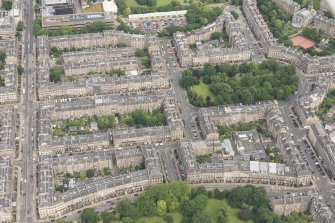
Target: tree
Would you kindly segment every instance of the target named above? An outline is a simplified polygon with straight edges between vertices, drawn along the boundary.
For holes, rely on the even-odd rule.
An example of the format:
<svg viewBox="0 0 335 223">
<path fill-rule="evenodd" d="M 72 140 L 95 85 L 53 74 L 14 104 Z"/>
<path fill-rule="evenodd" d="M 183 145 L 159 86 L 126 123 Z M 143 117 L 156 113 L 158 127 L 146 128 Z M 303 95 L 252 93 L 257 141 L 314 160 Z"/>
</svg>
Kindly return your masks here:
<svg viewBox="0 0 335 223">
<path fill-rule="evenodd" d="M 151 216 L 156 215 L 158 210 L 157 210 L 155 201 L 153 199 L 152 200 L 150 196 L 140 195 L 137 201 L 136 200 L 136 205 L 138 208 L 141 215 L 142 216 Z"/>
<path fill-rule="evenodd" d="M 164 219 L 166 222 L 167 223 L 173 223 L 174 221 L 174 219 L 172 215 L 166 215 L 164 218 Z"/>
<path fill-rule="evenodd" d="M 251 104 L 254 100 L 254 95 L 250 92 L 251 91 L 247 89 L 243 89 L 241 93 L 241 98 L 243 103 L 247 104 Z"/>
<path fill-rule="evenodd" d="M 182 77 L 180 81 L 180 83 L 183 87 L 187 89 L 192 86 L 194 85 L 198 85 L 200 82 L 197 78 L 193 76 L 192 71 L 190 69 L 183 71 Z"/>
<path fill-rule="evenodd" d="M 283 22 L 281 20 L 277 19 L 276 19 L 274 23 L 275 28 L 280 29 L 283 27 Z"/>
<path fill-rule="evenodd" d="M 208 19 L 206 18 L 200 18 L 200 22 L 199 20 L 201 26 L 208 24 Z"/>
<path fill-rule="evenodd" d="M 57 30 L 57 34 L 55 35 L 70 35 L 74 33 L 74 29 L 72 27 L 65 25 L 63 26 L 62 26 Z"/>
<path fill-rule="evenodd" d="M 61 77 L 62 73 L 63 72 L 61 67 L 53 67 L 55 68 L 51 68 L 50 71 L 50 80 L 51 82 L 55 82 L 56 83 L 61 81 Z"/>
<path fill-rule="evenodd" d="M 293 211 L 290 215 L 291 216 L 286 217 L 285 222 L 286 223 L 305 223 L 312 222 L 312 220 L 311 216 L 301 213 L 295 212 L 297 211 Z"/>
<path fill-rule="evenodd" d="M 239 14 L 235 11 L 231 11 L 231 13 L 235 19 L 238 19 L 239 18 Z"/>
<path fill-rule="evenodd" d="M 160 200 L 158 201 L 157 202 L 157 212 L 158 216 L 165 216 L 167 211 L 167 206 L 165 201 L 164 200 Z"/>
<path fill-rule="evenodd" d="M 39 11 L 40 7 L 41 6 L 37 3 L 35 3 L 34 8 L 35 13 L 37 13 Z"/>
<path fill-rule="evenodd" d="M 319 32 L 316 28 L 305 27 L 302 31 L 302 35 L 307 38 L 313 40 L 311 41 L 320 42 L 321 40 L 321 36 Z"/>
<path fill-rule="evenodd" d="M 79 174 L 79 178 L 82 180 L 86 178 L 86 172 L 80 172 Z"/>
<path fill-rule="evenodd" d="M 204 196 L 208 197 L 208 192 L 202 185 L 201 187 L 193 188 L 191 191 L 191 198 L 194 198 L 199 195 L 206 195 Z"/>
<path fill-rule="evenodd" d="M 334 19 L 334 16 L 331 11 L 326 11 L 324 14 L 324 16 L 330 19 Z"/>
<path fill-rule="evenodd" d="M 194 198 L 183 204 L 181 210 L 183 214 L 183 215 L 191 217 L 192 216 L 197 212 L 204 210 L 207 204 L 208 200 L 208 199 L 205 195 L 201 194 L 199 195 L 198 195 Z"/>
<path fill-rule="evenodd" d="M 85 208 L 81 214 L 80 218 L 83 223 L 95 223 L 99 221 L 100 219 L 99 220 L 99 215 L 96 213 L 94 208 Z"/>
<path fill-rule="evenodd" d="M 315 10 L 319 10 L 321 5 L 321 0 L 313 0 L 313 9 Z"/>
<path fill-rule="evenodd" d="M 62 56 L 63 53 L 64 52 L 56 47 L 52 47 L 50 50 L 49 55 L 52 57 L 57 58 L 61 56 Z"/>
<path fill-rule="evenodd" d="M 110 212 L 102 211 L 100 215 L 103 222 L 104 223 L 111 223 L 113 218 L 112 213 Z"/>
<path fill-rule="evenodd" d="M 19 33 L 18 30 L 15 34 L 15 37 L 19 39 L 20 41 L 22 39 L 22 35 L 20 31 Z"/>
<path fill-rule="evenodd" d="M 217 222 L 220 223 L 225 223 L 226 222 L 226 218 L 221 211 L 218 211 L 217 218 Z"/>
<path fill-rule="evenodd" d="M 89 179 L 90 178 L 94 177 L 95 173 L 94 169 L 90 169 L 86 170 L 86 175 Z"/>
<path fill-rule="evenodd" d="M 122 16 L 127 16 L 131 14 L 131 9 L 128 7 L 124 9 L 122 13 L 124 15 Z"/>
<path fill-rule="evenodd" d="M 24 27 L 24 22 L 20 20 L 18 23 L 16 30 L 17 31 L 23 31 Z"/>
<path fill-rule="evenodd" d="M 21 75 L 22 75 L 23 71 L 24 73 L 24 69 L 20 64 L 17 68 L 18 74 Z"/>
<path fill-rule="evenodd" d="M 250 210 L 246 208 L 242 208 L 244 209 L 241 209 L 238 215 L 239 219 L 244 220 L 242 221 L 247 221 L 251 219 L 252 218 L 252 214 Z"/>
<path fill-rule="evenodd" d="M 123 200 L 119 202 L 118 202 L 116 207 L 116 211 L 119 215 L 120 214 L 121 219 L 126 218 L 124 217 L 129 217 L 134 220 L 138 219 L 140 215 L 140 214 L 137 207 L 132 203 L 128 200 Z"/>
<path fill-rule="evenodd" d="M 63 184 L 57 186 L 56 185 L 55 190 L 61 192 L 62 194 L 65 190 L 65 188 Z"/>
<path fill-rule="evenodd" d="M 105 168 L 107 167 L 103 168 L 103 174 L 106 176 L 111 175 L 111 171 L 112 172 L 110 168 Z"/>
<path fill-rule="evenodd" d="M 211 38 L 212 40 L 219 39 L 224 35 L 220 32 L 215 32 L 211 34 Z"/>
<path fill-rule="evenodd" d="M 210 216 L 204 211 L 197 211 L 192 217 L 192 223 L 210 223 L 211 221 Z"/>
<path fill-rule="evenodd" d="M 235 5 L 242 6 L 243 2 L 243 0 L 231 0 L 231 4 Z"/>
<path fill-rule="evenodd" d="M 12 1 L 6 0 L 2 2 L 2 5 L 5 10 L 10 11 L 12 8 Z"/>
<path fill-rule="evenodd" d="M 216 74 L 216 70 L 213 65 L 209 64 L 205 64 L 204 66 L 203 73 L 204 76 L 211 76 Z"/>
<path fill-rule="evenodd" d="M 1 62 L 5 62 L 6 57 L 6 53 L 4 51 L 0 50 L 0 60 Z"/>
</svg>

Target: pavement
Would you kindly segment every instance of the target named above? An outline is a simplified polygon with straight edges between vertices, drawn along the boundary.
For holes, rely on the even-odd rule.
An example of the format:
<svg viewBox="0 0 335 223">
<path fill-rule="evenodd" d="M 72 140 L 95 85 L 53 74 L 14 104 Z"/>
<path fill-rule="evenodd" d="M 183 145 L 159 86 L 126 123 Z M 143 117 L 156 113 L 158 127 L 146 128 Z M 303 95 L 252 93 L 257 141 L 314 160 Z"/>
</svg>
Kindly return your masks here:
<svg viewBox="0 0 335 223">
<path fill-rule="evenodd" d="M 34 135 L 33 126 L 35 102 L 34 91 L 31 87 L 32 85 L 36 86 L 34 76 L 34 68 L 33 63 L 35 60 L 33 26 L 33 5 L 34 1 L 29 1 L 27 0 L 23 3 L 25 4 L 24 19 L 25 24 L 24 41 L 24 71 L 21 82 L 22 86 L 21 89 L 25 89 L 25 94 L 21 90 L 21 101 L 20 106 L 22 121 L 22 129 L 23 133 L 20 148 L 22 148 L 21 161 L 22 173 L 22 196 L 18 205 L 19 213 L 17 219 L 20 222 L 34 222 L 36 218 L 34 188 L 34 176 L 33 153 L 33 142 L 36 143 Z"/>
<path fill-rule="evenodd" d="M 199 108 L 194 107 L 188 102 L 188 98 L 186 90 L 180 85 L 180 81 L 182 74 L 183 69 L 178 67 L 177 59 L 170 40 L 162 40 L 162 49 L 164 53 L 164 57 L 166 60 L 170 70 L 171 78 L 171 84 L 176 96 L 181 113 L 185 128 L 185 132 L 184 133 L 186 138 L 191 139 L 195 141 L 197 140 L 194 136 L 194 126 L 192 129 L 192 125 L 195 124 L 195 116 L 192 114 L 196 114 Z M 199 133 L 199 128 L 195 130 Z"/>
<path fill-rule="evenodd" d="M 324 200 L 330 204 L 330 207 L 334 213 L 335 211 L 335 195 L 334 190 L 335 186 L 334 182 L 331 182 L 327 175 L 321 175 L 321 174 L 315 163 L 316 163 L 311 157 L 310 151 L 311 152 L 315 153 L 306 136 L 306 132 L 304 126 L 300 126 L 296 127 L 293 122 L 290 116 L 295 116 L 290 107 L 281 107 L 281 111 L 283 115 L 283 119 L 288 126 L 290 130 L 293 134 L 293 139 L 296 145 L 300 146 L 300 151 L 309 167 L 311 172 L 315 175 L 316 179 L 314 185 L 317 191 L 323 195 Z M 303 140 L 307 141 L 308 148 L 306 145 Z M 286 102 L 281 104 L 286 105 Z"/>
</svg>

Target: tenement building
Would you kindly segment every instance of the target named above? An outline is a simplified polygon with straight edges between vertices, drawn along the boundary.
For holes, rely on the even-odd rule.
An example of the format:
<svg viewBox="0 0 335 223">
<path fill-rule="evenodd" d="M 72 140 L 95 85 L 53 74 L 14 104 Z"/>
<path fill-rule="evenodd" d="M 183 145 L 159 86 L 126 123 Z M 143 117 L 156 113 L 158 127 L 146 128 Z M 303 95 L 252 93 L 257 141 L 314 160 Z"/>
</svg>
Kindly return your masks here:
<svg viewBox="0 0 335 223">
<path fill-rule="evenodd" d="M 257 7 L 257 2 L 254 0 L 243 0 L 243 10 L 245 14 L 246 18 L 247 21 L 256 38 L 264 49 L 267 52 L 270 47 L 271 46 L 277 44 L 277 39 L 273 37 L 273 35 L 267 25 L 259 11 Z"/>
<path fill-rule="evenodd" d="M 1 159 L 12 159 L 16 157 L 16 147 L 15 138 L 16 138 L 15 134 L 17 123 L 16 111 L 17 110 L 12 107 L 8 107 L 4 108 L 0 108 L 0 137 L 1 139 L 0 143 Z"/>
<path fill-rule="evenodd" d="M 331 178 L 334 178 L 335 174 L 335 162 L 334 164 L 335 156 L 335 146 L 334 142 L 330 139 L 329 135 L 325 133 L 324 127 L 320 124 L 312 124 L 308 132 L 308 137 L 312 145 L 320 156 L 322 157 L 323 162 L 322 164 L 325 169 L 330 175 Z"/>
<path fill-rule="evenodd" d="M 227 106 L 223 106 L 204 108 L 199 109 L 198 114 L 199 122 L 202 133 L 205 139 L 210 140 L 217 139 L 219 138 L 219 134 L 216 126 L 221 125 L 228 125 L 235 124 L 241 122 L 250 122 L 257 121 L 265 117 L 265 114 L 271 107 L 276 105 L 276 101 L 272 102 L 262 102 L 256 105 L 245 105 Z"/>
<path fill-rule="evenodd" d="M 13 200 L 15 199 L 14 192 L 14 179 L 12 161 L 6 160 L 1 160 L 0 163 L 0 189 L 1 187 L 0 194 L 0 222 L 11 222 L 14 220 L 13 217 L 13 209 L 14 211 Z"/>
<path fill-rule="evenodd" d="M 333 213 L 329 207 L 326 204 L 324 200 L 321 196 L 314 196 L 312 199 L 312 201 L 309 210 L 313 219 L 313 222 L 318 223 L 332 223 L 335 221 L 335 217 Z"/>
<path fill-rule="evenodd" d="M 303 213 L 307 211 L 311 202 L 311 194 L 305 192 L 301 192 L 297 191 L 298 192 L 295 192 L 284 194 L 274 196 L 270 198 L 270 206 L 272 210 L 276 213 L 280 215 L 288 216 L 293 212 L 298 212 Z"/>
<path fill-rule="evenodd" d="M 15 28 L 15 19 L 13 15 L 11 15 L 9 11 L 0 9 L 0 39 L 7 39 L 14 38 L 16 29 Z"/>
<path fill-rule="evenodd" d="M 109 150 L 110 151 L 101 151 L 95 152 L 81 153 L 73 155 L 63 156 L 40 156 L 38 161 L 42 163 L 45 162 L 49 162 L 53 163 L 53 172 L 55 175 L 68 173 L 72 174 L 76 172 L 84 171 L 90 169 L 101 170 L 105 168 L 113 169 L 113 151 Z"/>
<path fill-rule="evenodd" d="M 316 75 L 320 73 L 335 72 L 335 55 L 321 57 L 311 56 L 307 54 L 304 54 L 299 50 L 281 45 L 274 45 L 269 48 L 269 50 L 267 55 L 269 59 L 270 58 L 276 59 L 294 64 L 297 68 L 303 72 L 308 75 Z"/>
<path fill-rule="evenodd" d="M 4 76 L 4 83 L 5 85 L 0 87 L 0 104 L 6 104 L 15 103 L 19 102 L 20 98 L 20 95 L 18 91 L 18 69 L 17 71 L 18 65 L 18 43 L 17 39 L 11 39 L 9 40 L 0 40 L 0 50 L 4 52 L 6 56 L 4 68 L 3 72 Z"/>
<path fill-rule="evenodd" d="M 220 64 L 226 62 L 237 62 L 248 61 L 251 57 L 251 53 L 248 47 L 244 47 L 244 38 L 241 35 L 241 31 L 236 27 L 238 23 L 234 23 L 234 19 L 232 16 L 222 14 L 218 17 L 216 21 L 200 29 L 185 34 L 179 32 L 175 33 L 173 39 L 181 67 L 193 67 L 202 66 L 207 63 L 216 64 Z M 227 31 L 230 35 L 230 41 L 233 47 L 232 48 L 210 47 L 203 47 L 201 41 L 206 41 L 210 40 L 212 33 L 217 32 L 222 32 L 225 21 L 226 18 L 230 24 L 226 26 L 230 27 Z M 189 47 L 190 44 L 196 44 L 196 50 L 192 51 Z M 236 43 L 243 43 L 243 44 L 238 44 Z"/>
<path fill-rule="evenodd" d="M 249 46 L 246 39 L 245 40 L 245 36 L 242 31 L 245 29 L 241 24 L 242 23 L 237 22 L 231 13 L 224 13 L 224 16 L 225 30 L 229 36 L 229 44 L 230 44 L 232 48 L 240 49 L 245 51 L 249 51 Z"/>
<path fill-rule="evenodd" d="M 85 81 L 73 82 L 53 83 L 51 82 L 46 85 L 41 85 L 38 90 L 38 95 L 40 100 L 46 100 L 63 98 L 68 97 L 74 98 L 86 96 L 100 95 L 115 94 L 144 91 L 156 90 L 161 89 L 166 89 L 170 88 L 170 80 L 168 74 L 164 71 L 159 71 L 161 72 L 153 73 L 150 75 L 118 76 L 96 76 L 86 79 Z"/>
<path fill-rule="evenodd" d="M 324 168 L 328 174 L 330 178 L 334 178 L 335 174 L 335 166 L 334 162 L 335 158 L 335 145 L 330 136 L 326 132 L 325 128 L 316 114 L 316 110 L 325 98 L 329 91 L 335 88 L 333 78 L 332 76 L 327 76 L 323 77 L 321 76 L 317 78 L 317 83 L 314 88 L 309 94 L 302 97 L 296 101 L 294 105 L 294 109 L 298 115 L 304 126 L 309 127 L 307 135 L 311 144 L 323 160 L 322 164 Z"/>
<path fill-rule="evenodd" d="M 313 26 L 319 30 L 321 30 L 329 34 L 330 35 L 334 36 L 335 34 L 335 21 L 334 19 L 330 19 L 325 17 L 318 14 L 314 17 L 314 22 Z"/>
<path fill-rule="evenodd" d="M 72 97 L 78 97 L 96 95 L 116 94 L 130 92 L 135 92 L 156 89 L 165 89 L 170 88 L 170 80 L 166 63 L 162 56 L 158 39 L 154 37 L 147 37 L 139 35 L 135 35 L 112 31 L 108 32 L 107 31 L 101 34 L 78 35 L 63 37 L 39 37 L 37 41 L 38 61 L 37 67 L 38 85 L 38 96 L 39 100 L 46 100 Z M 56 62 L 49 56 L 51 47 L 55 47 L 59 50 L 65 50 L 62 55 L 64 63 L 62 67 L 67 78 L 79 80 L 73 81 L 68 81 L 57 83 L 50 82 L 50 67 Z M 135 56 L 135 48 L 147 48 L 151 58 L 151 74 L 140 75 L 143 69 L 140 59 Z M 125 75 L 107 75 L 107 73 L 117 69 L 125 71 Z M 117 44 L 124 44 L 131 47 L 113 48 Z"/>
<path fill-rule="evenodd" d="M 41 105 L 38 118 L 38 142 L 40 155 L 71 153 L 74 152 L 81 152 L 89 150 L 98 150 L 108 148 L 112 141 L 115 146 L 136 145 L 147 143 L 173 141 L 181 139 L 184 135 L 183 130 L 183 124 L 180 113 L 172 94 L 171 91 L 163 91 L 159 91 L 131 94 L 124 96 L 117 95 L 111 96 L 106 96 L 94 99 L 73 99 L 63 100 L 60 102 Z M 134 128 L 118 129 L 113 130 L 111 134 L 107 133 L 95 132 L 91 134 L 82 135 L 66 136 L 59 137 L 53 135 L 53 121 L 68 119 L 75 117 L 75 118 L 117 114 L 127 114 L 139 109 L 149 110 L 162 108 L 165 116 L 166 126 L 162 126 L 150 127 L 138 129 Z"/>
<path fill-rule="evenodd" d="M 145 169 L 130 173 L 107 177 L 91 181 L 83 182 L 72 189 L 67 190 L 67 191 L 56 196 L 54 194 L 53 163 L 48 161 L 38 163 L 37 172 L 38 212 L 40 219 L 54 219 L 87 206 L 118 197 L 121 197 L 130 194 L 135 194 L 140 192 L 155 184 L 163 183 L 163 179 L 162 168 L 160 164 L 157 152 L 153 150 L 145 151 L 144 164 L 145 162 Z"/>
<path fill-rule="evenodd" d="M 293 139 L 293 134 L 289 130 L 288 126 L 284 121 L 281 112 L 279 108 L 273 108 L 267 113 L 265 117 L 266 117 L 267 125 L 275 141 L 276 146 L 279 150 L 284 159 L 286 164 L 292 166 L 297 174 L 303 178 L 310 177 L 310 173 L 306 164 Z"/>
<path fill-rule="evenodd" d="M 303 186 L 310 185 L 311 182 L 310 175 L 306 176 L 305 175 L 301 176 L 291 167 L 284 164 L 271 163 L 255 161 L 226 160 L 222 160 L 209 163 L 204 163 L 200 164 L 197 162 L 190 142 L 186 141 L 181 141 L 180 146 L 177 151 L 181 160 L 181 168 L 185 176 L 185 180 L 191 184 L 204 183 L 216 183 L 221 182 L 230 183 L 246 183 L 267 184 L 293 186 Z"/>
<path fill-rule="evenodd" d="M 292 0 L 273 0 L 274 3 L 283 11 L 288 14 L 292 15 L 298 11 L 300 10 L 300 5 L 296 2 Z"/>
<path fill-rule="evenodd" d="M 256 38 L 264 49 L 267 57 L 270 58 L 275 59 L 294 64 L 297 68 L 303 72 L 308 75 L 315 75 L 320 73 L 333 72 L 335 71 L 335 55 L 319 57 L 315 56 L 313 57 L 307 54 L 303 54 L 302 51 L 288 47 L 286 47 L 278 43 L 278 40 L 274 38 L 262 16 L 257 8 L 257 4 L 255 0 L 243 0 L 243 10 L 246 16 L 247 21 L 251 28 Z M 309 18 L 313 19 L 313 15 Z"/>
<path fill-rule="evenodd" d="M 107 45 L 115 46 L 119 43 L 122 43 L 134 48 L 143 48 L 147 47 L 147 38 L 143 35 L 129 34 L 122 32 L 113 30 L 109 30 L 101 33 L 94 33 L 74 35 L 54 37 L 49 37 L 48 39 L 50 48 L 55 47 L 62 50 L 66 49 L 87 48 L 103 47 Z"/>
<path fill-rule="evenodd" d="M 112 135 L 114 146 L 122 146 L 141 145 L 145 144 L 166 142 L 178 140 L 184 138 L 183 128 L 183 124 L 179 110 L 177 106 L 175 98 L 171 97 L 166 97 L 163 101 L 162 106 L 167 126 L 161 126 L 142 128 L 138 129 L 134 128 L 121 129 L 113 131 Z"/>
</svg>

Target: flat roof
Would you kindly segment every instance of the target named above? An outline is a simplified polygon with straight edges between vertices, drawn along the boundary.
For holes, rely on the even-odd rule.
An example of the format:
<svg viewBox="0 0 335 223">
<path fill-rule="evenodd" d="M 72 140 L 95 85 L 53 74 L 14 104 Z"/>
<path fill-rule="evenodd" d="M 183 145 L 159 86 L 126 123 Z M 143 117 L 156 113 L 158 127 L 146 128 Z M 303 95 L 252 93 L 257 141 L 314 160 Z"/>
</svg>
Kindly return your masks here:
<svg viewBox="0 0 335 223">
<path fill-rule="evenodd" d="M 44 2 L 46 6 L 50 5 L 65 4 L 71 2 L 68 0 L 44 0 Z"/>
<path fill-rule="evenodd" d="M 186 15 L 187 11 L 188 10 L 179 10 L 181 11 L 177 11 L 161 12 L 148 13 L 142 14 L 132 14 L 127 17 L 130 19 L 138 19 L 154 17 L 172 16 L 177 16 Z"/>
</svg>

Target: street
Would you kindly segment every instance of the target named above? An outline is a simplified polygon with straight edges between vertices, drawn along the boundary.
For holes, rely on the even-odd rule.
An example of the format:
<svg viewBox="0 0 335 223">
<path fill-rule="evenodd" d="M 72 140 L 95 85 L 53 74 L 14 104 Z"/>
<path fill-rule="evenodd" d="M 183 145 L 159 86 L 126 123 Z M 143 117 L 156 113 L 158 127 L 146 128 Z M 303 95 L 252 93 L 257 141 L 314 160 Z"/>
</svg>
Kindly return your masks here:
<svg viewBox="0 0 335 223">
<path fill-rule="evenodd" d="M 23 136 L 20 147 L 23 148 L 22 161 L 22 176 L 23 180 L 22 191 L 23 196 L 22 197 L 20 206 L 17 208 L 20 210 L 19 215 L 20 222 L 34 222 L 36 216 L 34 216 L 35 212 L 34 186 L 34 177 L 33 152 L 32 143 L 35 139 L 32 129 L 32 124 L 34 116 L 34 105 L 33 94 L 34 89 L 31 90 L 31 85 L 37 86 L 33 83 L 34 79 L 34 67 L 32 63 L 35 61 L 34 56 L 34 48 L 33 41 L 34 43 L 33 28 L 33 1 L 25 1 L 25 10 L 24 19 L 25 23 L 24 44 L 24 72 L 22 76 L 22 82 L 21 80 L 22 88 L 26 90 L 21 92 L 21 110 L 23 111 L 22 118 L 24 122 L 22 122 Z"/>
</svg>

